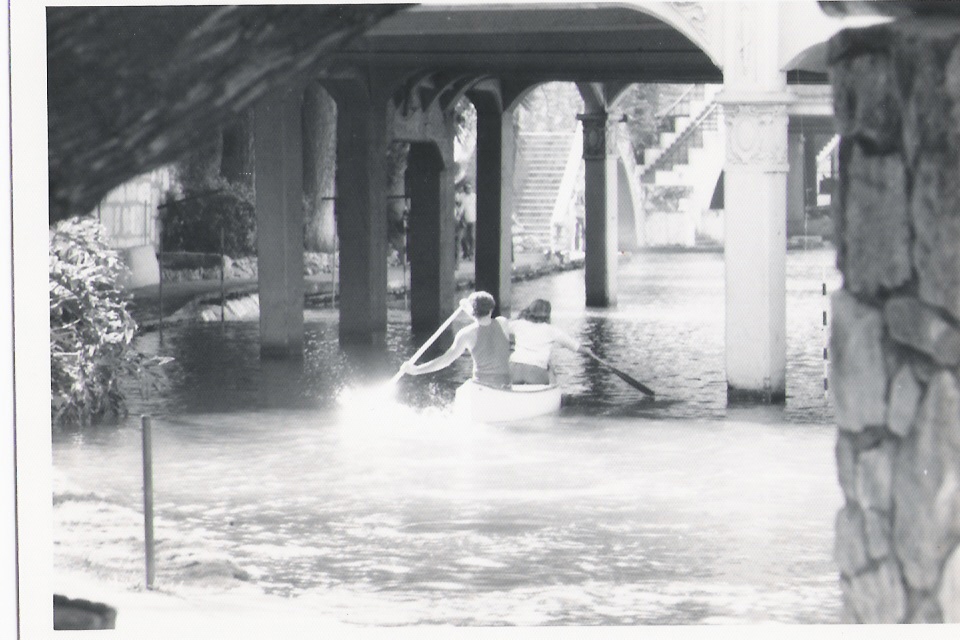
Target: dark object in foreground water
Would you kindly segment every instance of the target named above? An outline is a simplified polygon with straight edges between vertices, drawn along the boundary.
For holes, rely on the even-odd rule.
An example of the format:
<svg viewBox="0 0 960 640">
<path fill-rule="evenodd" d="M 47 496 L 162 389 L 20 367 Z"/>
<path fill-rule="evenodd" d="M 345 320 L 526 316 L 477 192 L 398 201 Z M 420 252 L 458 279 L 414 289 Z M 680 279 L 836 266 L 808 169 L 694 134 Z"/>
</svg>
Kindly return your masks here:
<svg viewBox="0 0 960 640">
<path fill-rule="evenodd" d="M 103 603 L 93 602 L 82 599 L 72 599 L 54 593 L 53 600 L 54 630 L 80 630 L 103 629 L 114 629 L 117 613 L 116 609 Z"/>
</svg>

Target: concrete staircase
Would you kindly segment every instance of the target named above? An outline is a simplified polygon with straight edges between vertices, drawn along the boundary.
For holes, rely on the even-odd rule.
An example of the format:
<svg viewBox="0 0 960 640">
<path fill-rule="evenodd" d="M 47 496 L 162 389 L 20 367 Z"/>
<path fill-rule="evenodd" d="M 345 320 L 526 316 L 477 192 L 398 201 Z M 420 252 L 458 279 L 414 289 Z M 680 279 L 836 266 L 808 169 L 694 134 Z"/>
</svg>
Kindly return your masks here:
<svg viewBox="0 0 960 640">
<path fill-rule="evenodd" d="M 644 151 L 642 164 L 637 169 L 637 175 L 647 195 L 670 188 L 676 194 L 682 193 L 672 207 L 663 211 L 655 211 L 645 206 L 644 242 L 647 246 L 668 245 L 694 245 L 701 233 L 702 217 L 709 208 L 711 198 L 724 163 L 725 137 L 722 107 L 713 100 L 719 88 L 710 86 L 697 85 L 682 94 L 661 117 L 667 123 L 657 146 Z"/>
<path fill-rule="evenodd" d="M 515 202 L 515 218 L 521 227 L 513 232 L 524 249 L 538 250 L 552 248 L 552 220 L 557 209 L 568 207 L 579 163 L 579 149 L 583 142 L 579 128 L 573 132 L 521 132 L 519 139 L 519 160 L 516 166 L 521 170 L 520 184 Z"/>
</svg>

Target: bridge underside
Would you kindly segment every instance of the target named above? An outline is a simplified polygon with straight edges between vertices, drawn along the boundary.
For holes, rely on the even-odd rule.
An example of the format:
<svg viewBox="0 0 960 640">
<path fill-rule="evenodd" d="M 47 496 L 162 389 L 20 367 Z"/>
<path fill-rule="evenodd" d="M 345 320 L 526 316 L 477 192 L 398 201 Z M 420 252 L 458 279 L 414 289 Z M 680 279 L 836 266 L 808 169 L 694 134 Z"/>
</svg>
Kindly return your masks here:
<svg viewBox="0 0 960 640">
<path fill-rule="evenodd" d="M 618 97 L 633 83 L 724 83 L 720 68 L 686 36 L 656 17 L 622 6 L 562 6 L 520 7 L 417 7 L 392 15 L 333 54 L 312 76 L 330 92 L 338 106 L 336 216 L 341 245 L 341 341 L 379 344 L 386 332 L 387 188 L 384 159 L 391 141 L 412 143 L 406 187 L 410 205 L 410 244 L 414 332 L 433 331 L 454 308 L 454 273 L 453 108 L 466 94 L 478 109 L 477 164 L 476 283 L 496 296 L 502 313 L 509 312 L 511 263 L 512 177 L 515 150 L 512 110 L 528 90 L 547 81 L 575 82 L 584 100 L 583 155 L 585 162 L 585 301 L 590 307 L 616 304 L 617 210 Z M 727 255 L 728 378 L 732 394 L 776 399 L 784 396 L 785 341 L 784 296 L 787 122 L 784 73 L 758 79 L 727 78 L 724 93 L 728 124 L 738 145 L 728 156 L 727 185 L 728 236 L 739 238 Z M 261 154 L 260 147 L 281 146 L 285 137 L 259 142 L 257 168 L 258 184 L 297 185 L 287 173 L 301 171 L 296 144 Z M 302 327 L 290 327 L 287 314 L 282 328 L 262 328 L 263 352 L 301 354 Z M 274 215 L 294 226 L 303 213 L 292 190 L 284 196 L 263 198 L 278 209 L 257 213 L 263 219 Z M 279 267 L 260 271 L 261 288 L 293 287 L 283 275 L 298 266 L 289 261 L 264 260 Z M 287 118 L 283 132 L 302 127 L 295 110 L 259 108 L 257 118 Z M 289 233 L 283 242 L 297 243 Z M 279 243 L 267 241 L 265 251 Z"/>
</svg>

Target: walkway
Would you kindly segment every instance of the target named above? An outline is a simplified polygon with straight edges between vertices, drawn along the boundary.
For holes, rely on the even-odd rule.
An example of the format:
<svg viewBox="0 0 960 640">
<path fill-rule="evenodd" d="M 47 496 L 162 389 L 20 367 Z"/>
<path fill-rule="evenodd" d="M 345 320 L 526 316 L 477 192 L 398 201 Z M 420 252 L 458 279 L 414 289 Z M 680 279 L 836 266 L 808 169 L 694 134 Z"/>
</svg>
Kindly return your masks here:
<svg viewBox="0 0 960 640">
<path fill-rule="evenodd" d="M 220 281 L 215 279 L 163 283 L 163 317 L 169 320 L 174 313 L 187 307 L 219 302 L 220 296 Z M 516 281 L 529 279 L 566 269 L 581 268 L 583 264 L 582 257 L 566 261 L 548 257 L 543 253 L 516 253 L 514 262 L 512 279 Z M 141 329 L 150 330 L 156 326 L 160 317 L 160 287 L 155 284 L 131 290 L 131 311 Z M 330 303 L 333 284 L 329 273 L 305 277 L 305 307 L 314 307 Z M 224 283 L 224 298 L 231 299 L 258 293 L 258 280 L 249 279 L 227 279 Z M 388 266 L 388 293 L 395 298 L 403 297 L 411 274 L 400 266 Z M 456 274 L 457 289 L 472 288 L 474 281 L 474 262 L 464 260 L 459 263 Z"/>
</svg>

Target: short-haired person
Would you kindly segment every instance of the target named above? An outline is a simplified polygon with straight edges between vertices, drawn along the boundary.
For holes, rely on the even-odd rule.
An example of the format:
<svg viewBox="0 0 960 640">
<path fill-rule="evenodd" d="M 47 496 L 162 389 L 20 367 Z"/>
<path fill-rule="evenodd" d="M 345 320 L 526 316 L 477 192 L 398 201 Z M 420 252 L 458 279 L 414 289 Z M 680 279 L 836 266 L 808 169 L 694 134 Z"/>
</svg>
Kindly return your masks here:
<svg viewBox="0 0 960 640">
<path fill-rule="evenodd" d="M 550 363 L 553 346 L 559 345 L 578 352 L 590 354 L 590 350 L 584 347 L 562 330 L 550 324 L 551 304 L 544 299 L 536 299 L 520 312 L 519 318 L 509 321 L 509 329 L 515 339 L 515 347 L 510 359 L 511 380 L 513 384 L 548 384 L 552 382 Z"/>
<path fill-rule="evenodd" d="M 483 385 L 500 388 L 507 388 L 511 385 L 510 364 L 510 343 L 508 335 L 508 320 L 502 316 L 494 318 L 492 314 L 495 307 L 495 300 L 490 293 L 478 291 L 460 301 L 460 305 L 475 321 L 458 331 L 451 346 L 442 354 L 433 360 L 417 365 L 408 361 L 401 366 L 401 372 L 411 375 L 419 375 L 440 370 L 452 364 L 466 350 L 470 351 L 473 361 L 473 380 Z"/>
</svg>

